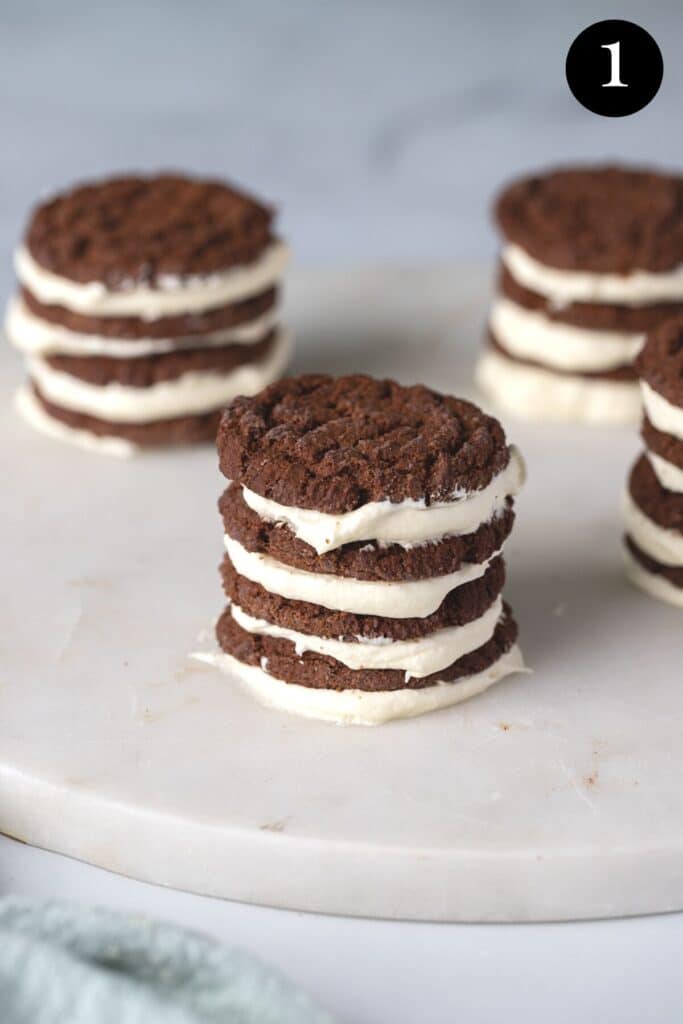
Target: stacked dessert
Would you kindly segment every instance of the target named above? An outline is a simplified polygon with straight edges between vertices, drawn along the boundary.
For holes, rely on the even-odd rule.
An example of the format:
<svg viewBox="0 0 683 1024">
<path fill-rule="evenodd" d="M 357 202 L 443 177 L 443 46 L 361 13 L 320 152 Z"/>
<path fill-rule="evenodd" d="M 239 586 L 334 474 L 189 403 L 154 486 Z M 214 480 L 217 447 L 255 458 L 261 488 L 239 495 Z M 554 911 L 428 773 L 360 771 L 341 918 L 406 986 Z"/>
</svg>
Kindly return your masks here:
<svg viewBox="0 0 683 1024">
<path fill-rule="evenodd" d="M 629 576 L 639 587 L 654 596 L 683 608 L 683 317 L 666 324 L 650 335 L 636 363 L 640 377 L 644 410 L 642 434 L 646 449 L 632 469 L 625 501 L 626 555 Z"/>
<path fill-rule="evenodd" d="M 497 222 L 504 237 L 498 295 L 490 316 L 488 348 L 476 371 L 480 386 L 500 408 L 524 418 L 597 422 L 636 421 L 640 413 L 639 393 L 633 364 L 647 333 L 675 314 L 683 312 L 683 178 L 650 172 L 607 167 L 562 170 L 517 181 L 503 192 L 496 205 Z"/>
<path fill-rule="evenodd" d="M 221 470 L 231 482 L 220 500 L 227 552 L 221 571 L 229 604 L 217 624 L 218 664 L 239 676 L 262 702 L 310 717 L 365 724 L 414 715 L 465 700 L 522 666 L 515 621 L 501 596 L 505 575 L 501 549 L 513 526 L 513 497 L 521 485 L 524 465 L 497 422 L 471 404 L 427 390 L 359 376 L 339 378 L 308 376 L 276 383 L 253 398 L 238 398 L 223 414 L 217 440 Z"/>
<path fill-rule="evenodd" d="M 236 395 L 254 393 L 278 376 L 286 365 L 288 342 L 277 322 L 277 290 L 286 262 L 286 248 L 272 233 L 273 212 L 249 196 L 222 183 L 171 176 L 121 178 L 79 187 L 36 208 L 15 261 L 21 288 L 8 309 L 6 329 L 11 340 L 26 356 L 30 384 L 18 396 L 18 409 L 34 427 L 60 439 L 114 454 L 127 454 L 138 447 L 214 440 L 221 409 Z"/>
</svg>

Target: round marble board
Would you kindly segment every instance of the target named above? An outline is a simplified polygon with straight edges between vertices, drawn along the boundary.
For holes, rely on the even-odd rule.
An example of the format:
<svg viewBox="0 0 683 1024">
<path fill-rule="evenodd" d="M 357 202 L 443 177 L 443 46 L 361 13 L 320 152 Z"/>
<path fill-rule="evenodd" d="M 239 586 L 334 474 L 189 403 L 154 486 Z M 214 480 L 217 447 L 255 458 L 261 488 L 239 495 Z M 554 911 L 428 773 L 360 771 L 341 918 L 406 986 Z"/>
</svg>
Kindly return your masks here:
<svg viewBox="0 0 683 1024">
<path fill-rule="evenodd" d="M 0 830 L 23 840 L 151 882 L 244 901 L 330 913 L 433 920 L 520 921 L 617 915 L 683 909 L 683 704 L 681 614 L 631 589 L 621 574 L 619 500 L 629 464 L 638 446 L 636 430 L 505 424 L 527 457 L 529 477 L 508 551 L 510 599 L 520 622 L 522 647 L 534 674 L 514 677 L 469 703 L 419 719 L 368 729 L 301 720 L 258 706 L 229 678 L 187 656 L 209 645 L 210 624 L 223 605 L 217 570 L 222 547 L 216 500 L 222 486 L 212 449 L 117 461 L 66 448 L 32 433 L 11 412 L 10 394 L 20 375 L 18 361 L 7 350 L 2 354 L 3 638 L 0 648 Z M 294 273 L 286 313 L 299 341 L 294 370 L 367 371 L 467 394 L 489 292 L 486 275 L 470 268 L 433 270 Z"/>
</svg>

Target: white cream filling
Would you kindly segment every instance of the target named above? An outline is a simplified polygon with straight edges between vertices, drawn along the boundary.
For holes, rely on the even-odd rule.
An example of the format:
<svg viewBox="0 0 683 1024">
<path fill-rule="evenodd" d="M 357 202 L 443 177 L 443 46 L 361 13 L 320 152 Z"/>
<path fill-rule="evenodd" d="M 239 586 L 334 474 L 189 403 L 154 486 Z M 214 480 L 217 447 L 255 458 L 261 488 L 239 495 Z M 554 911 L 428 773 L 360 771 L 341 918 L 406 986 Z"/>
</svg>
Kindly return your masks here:
<svg viewBox="0 0 683 1024">
<path fill-rule="evenodd" d="M 667 490 L 677 493 L 683 493 L 683 470 L 650 450 L 646 451 L 647 457 L 650 462 L 654 472 L 662 486 Z"/>
<path fill-rule="evenodd" d="M 44 320 L 34 315 L 27 307 L 18 294 L 12 298 L 8 305 L 5 323 L 5 331 L 12 344 L 21 351 L 29 355 L 36 355 L 56 353 L 70 355 L 103 356 L 126 359 L 196 348 L 221 347 L 234 344 L 249 345 L 260 342 L 277 323 L 278 311 L 275 307 L 255 319 L 241 325 L 206 334 L 190 335 L 180 338 L 147 338 L 125 339 L 75 332 L 62 325 Z"/>
<path fill-rule="evenodd" d="M 427 504 L 424 499 L 416 500 L 370 502 L 350 512 L 334 515 L 313 510 L 281 505 L 244 487 L 242 492 L 245 502 L 265 521 L 287 524 L 298 538 L 312 546 L 319 555 L 351 542 L 372 539 L 384 544 L 399 544 L 405 547 L 441 539 L 445 536 L 471 533 L 504 509 L 506 497 L 516 495 L 524 482 L 525 466 L 519 451 L 512 446 L 508 465 L 482 490 L 454 495 L 452 500 Z"/>
<path fill-rule="evenodd" d="M 479 648 L 490 640 L 502 613 L 502 598 L 498 597 L 481 617 L 465 625 L 440 629 L 429 635 L 413 641 L 384 639 L 375 641 L 359 638 L 353 641 L 327 638 L 288 629 L 251 616 L 235 605 L 231 606 L 232 618 L 248 633 L 289 640 L 294 644 L 297 655 L 310 652 L 331 657 L 352 670 L 402 670 L 407 680 L 412 677 L 423 678 L 448 667 L 465 655 Z"/>
<path fill-rule="evenodd" d="M 552 422 L 611 423 L 638 423 L 641 411 L 641 401 L 638 383 L 591 379 L 519 364 L 493 351 L 486 351 L 479 361 L 475 375 L 477 385 L 496 406 L 507 414 L 521 419 Z"/>
<path fill-rule="evenodd" d="M 497 342 L 513 356 L 540 362 L 550 367 L 571 371 L 607 371 L 632 363 L 642 347 L 646 335 L 584 328 L 552 320 L 540 312 L 527 310 L 506 298 L 498 298 L 494 303 L 490 318 L 490 326 Z"/>
<path fill-rule="evenodd" d="M 636 307 L 659 303 L 683 301 L 683 265 L 669 271 L 656 273 L 644 270 L 636 270 L 626 274 L 600 273 L 558 269 L 538 262 L 518 245 L 508 244 L 502 251 L 501 258 L 513 276 L 521 285 L 547 297 L 559 306 L 576 302 L 618 304 Z"/>
<path fill-rule="evenodd" d="M 280 375 L 288 359 L 290 351 L 289 335 L 281 331 L 277 337 L 271 353 L 259 362 L 243 364 L 226 373 L 206 371 L 186 373 L 171 380 L 159 382 L 147 387 L 131 387 L 113 383 L 102 386 L 94 385 L 75 376 L 54 369 L 39 357 L 30 357 L 27 361 L 28 371 L 43 396 L 55 405 L 111 422 L 144 423 L 170 418 L 207 412 L 219 408 L 241 394 L 254 394 Z"/>
<path fill-rule="evenodd" d="M 25 387 L 19 390 L 15 397 L 15 407 L 25 422 L 38 432 L 53 439 L 69 444 L 90 452 L 118 457 L 129 457 L 138 451 L 138 447 L 126 439 L 113 437 L 100 437 L 84 430 L 74 428 L 51 417 L 37 401 L 29 388 Z"/>
<path fill-rule="evenodd" d="M 655 428 L 678 439 L 683 440 L 683 407 L 674 405 L 656 391 L 646 382 L 646 381 L 641 380 L 641 389 L 644 408 L 648 418 Z"/>
<path fill-rule="evenodd" d="M 623 515 L 626 532 L 643 552 L 661 564 L 674 567 L 683 566 L 683 533 L 676 530 L 664 528 L 649 518 L 638 506 L 629 493 L 625 493 L 623 504 Z"/>
<path fill-rule="evenodd" d="M 214 666 L 238 679 L 257 701 L 266 706 L 302 716 L 347 725 L 378 725 L 394 719 L 408 718 L 457 704 L 481 693 L 505 677 L 513 673 L 526 671 L 519 647 L 515 645 L 487 669 L 480 673 L 451 682 L 439 682 L 424 688 L 377 692 L 354 690 L 337 691 L 307 687 L 282 681 L 266 673 L 267 664 L 263 667 L 248 665 L 225 653 L 200 653 L 192 656 L 198 660 Z"/>
<path fill-rule="evenodd" d="M 289 566 L 261 553 L 248 551 L 238 542 L 226 534 L 224 538 L 225 547 L 237 573 L 260 585 L 270 592 L 288 599 L 317 604 L 329 609 L 358 614 L 375 615 L 392 618 L 426 617 L 436 611 L 450 591 L 484 575 L 490 562 L 463 565 L 457 572 L 415 581 L 369 581 L 323 573 L 314 573 Z"/>
<path fill-rule="evenodd" d="M 20 282 L 43 304 L 57 304 L 71 310 L 101 317 L 120 317 L 133 316 L 148 320 L 180 314 L 189 314 L 234 303 L 259 293 L 274 285 L 282 277 L 288 261 L 287 245 L 276 240 L 253 263 L 206 275 L 160 275 L 154 288 L 131 280 L 120 289 L 110 290 L 100 281 L 80 283 L 53 273 L 35 262 L 27 247 L 21 246 L 15 253 L 15 269 Z"/>
<path fill-rule="evenodd" d="M 662 576 L 651 573 L 638 562 L 627 549 L 624 549 L 624 557 L 627 577 L 642 590 L 657 599 L 679 607 L 683 607 L 683 587 L 678 587 Z"/>
</svg>

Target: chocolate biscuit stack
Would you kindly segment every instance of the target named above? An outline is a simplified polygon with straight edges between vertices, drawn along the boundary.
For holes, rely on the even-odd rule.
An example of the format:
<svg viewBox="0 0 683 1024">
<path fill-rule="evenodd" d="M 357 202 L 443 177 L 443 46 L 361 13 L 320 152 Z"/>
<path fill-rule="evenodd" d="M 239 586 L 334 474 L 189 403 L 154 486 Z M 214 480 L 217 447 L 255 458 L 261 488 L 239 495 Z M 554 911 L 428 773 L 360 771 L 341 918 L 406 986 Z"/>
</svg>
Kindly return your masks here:
<svg viewBox="0 0 683 1024">
<path fill-rule="evenodd" d="M 625 514 L 627 571 L 632 581 L 654 597 L 683 607 L 683 316 L 666 324 L 650 336 L 636 363 L 640 379 L 644 410 L 642 434 L 646 449 L 631 470 L 625 502 Z"/>
<path fill-rule="evenodd" d="M 79 187 L 36 208 L 15 261 L 21 288 L 8 309 L 6 328 L 11 341 L 25 354 L 30 383 L 18 396 L 18 409 L 34 427 L 57 438 L 100 451 L 123 455 L 141 447 L 214 440 L 221 409 L 236 395 L 256 392 L 280 374 L 287 360 L 288 341 L 278 323 L 278 288 L 287 257 L 285 245 L 272 234 L 272 210 L 226 184 L 167 175 L 154 177 L 125 177 Z"/>
<path fill-rule="evenodd" d="M 472 697 L 522 665 L 516 642 L 517 627 L 501 595 L 506 573 L 500 551 L 513 525 L 513 497 L 522 483 L 523 465 L 517 452 L 507 444 L 501 425 L 469 403 L 418 386 L 410 387 L 359 376 L 340 378 L 309 376 L 276 383 L 252 398 L 237 398 L 222 415 L 218 438 L 220 468 L 230 482 L 220 501 L 227 549 L 221 573 L 229 604 L 217 624 L 218 665 L 241 678 L 261 702 L 311 717 L 364 725 L 418 714 Z"/>
<path fill-rule="evenodd" d="M 501 195 L 496 205 L 497 223 L 504 237 L 498 293 L 490 315 L 488 346 L 477 370 L 478 383 L 495 404 L 510 414 L 529 419 L 598 422 L 636 422 L 641 411 L 634 361 L 648 332 L 683 310 L 683 178 L 654 172 L 610 167 L 559 170 L 513 182 Z"/>
</svg>

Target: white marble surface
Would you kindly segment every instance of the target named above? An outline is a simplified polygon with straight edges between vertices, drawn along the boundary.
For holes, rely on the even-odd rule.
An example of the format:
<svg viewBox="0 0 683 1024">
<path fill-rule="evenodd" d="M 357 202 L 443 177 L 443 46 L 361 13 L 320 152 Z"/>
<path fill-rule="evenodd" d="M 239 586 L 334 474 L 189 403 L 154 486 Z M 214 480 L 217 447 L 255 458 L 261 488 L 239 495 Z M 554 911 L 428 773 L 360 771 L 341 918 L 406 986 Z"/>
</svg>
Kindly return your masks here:
<svg viewBox="0 0 683 1024">
<path fill-rule="evenodd" d="M 4 140 L 0 219 L 0 243 L 6 254 L 19 233 L 27 207 L 41 191 L 114 168 L 174 166 L 231 174 L 279 200 L 299 262 L 306 264 L 491 258 L 496 243 L 485 212 L 491 191 L 512 172 L 554 160 L 623 158 L 669 164 L 681 160 L 678 126 L 682 94 L 680 5 L 674 0 L 644 5 L 628 0 L 615 12 L 650 27 L 664 51 L 665 75 L 661 93 L 647 110 L 627 120 L 605 121 L 583 111 L 566 91 L 562 67 L 567 44 L 582 27 L 606 14 L 586 0 L 569 5 L 435 2 L 297 2 L 121 2 L 109 7 L 74 0 L 54 6 L 30 0 L 8 0 L 0 9 L 0 107 Z M 306 985 L 350 1022 L 431 1022 L 512 1020 L 574 1022 L 592 1018 L 638 1024 L 656 1011 L 659 1022 L 678 1021 L 683 986 L 678 965 L 683 920 L 680 915 L 601 923 L 517 927 L 401 924 L 317 917 L 199 898 L 130 881 L 0 837 L 0 890 L 97 902 L 166 917 L 246 945 Z M 10 289 L 9 258 L 0 263 L 0 291 Z"/>
</svg>

